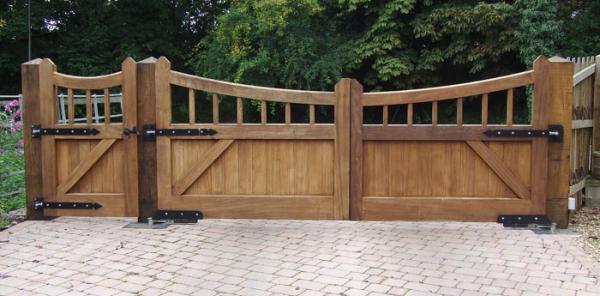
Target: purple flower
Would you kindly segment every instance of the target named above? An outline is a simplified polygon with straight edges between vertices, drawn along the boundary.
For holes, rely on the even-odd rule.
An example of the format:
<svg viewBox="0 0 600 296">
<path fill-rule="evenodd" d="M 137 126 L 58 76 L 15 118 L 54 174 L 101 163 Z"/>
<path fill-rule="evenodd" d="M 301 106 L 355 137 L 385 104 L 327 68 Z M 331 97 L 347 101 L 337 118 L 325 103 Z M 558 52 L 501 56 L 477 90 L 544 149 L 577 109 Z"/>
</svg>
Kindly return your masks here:
<svg viewBox="0 0 600 296">
<path fill-rule="evenodd" d="M 13 100 L 9 103 L 10 107 L 17 107 L 19 105 L 19 101 L 15 99 L 16 100 Z"/>
<path fill-rule="evenodd" d="M 19 109 L 15 111 L 14 114 L 16 116 L 20 116 L 21 114 L 21 110 Z"/>
<path fill-rule="evenodd" d="M 19 128 L 23 126 L 23 125 L 22 121 L 16 121 L 15 123 L 15 127 Z"/>
<path fill-rule="evenodd" d="M 24 141 L 23 139 L 19 139 L 16 144 L 21 147 L 25 146 L 24 145 Z"/>
<path fill-rule="evenodd" d="M 6 112 L 10 112 L 11 110 L 11 108 L 10 104 L 5 104 L 3 107 Z"/>
</svg>

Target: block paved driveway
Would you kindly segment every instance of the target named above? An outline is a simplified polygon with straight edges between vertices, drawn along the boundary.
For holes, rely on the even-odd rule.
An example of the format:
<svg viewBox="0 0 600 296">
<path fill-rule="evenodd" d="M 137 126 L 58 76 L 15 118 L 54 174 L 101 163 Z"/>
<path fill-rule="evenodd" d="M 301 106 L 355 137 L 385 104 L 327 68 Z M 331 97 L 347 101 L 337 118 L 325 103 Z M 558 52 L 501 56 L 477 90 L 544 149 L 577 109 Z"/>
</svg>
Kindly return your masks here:
<svg viewBox="0 0 600 296">
<path fill-rule="evenodd" d="M 539 235 L 527 230 L 506 230 L 494 223 L 283 221 L 249 220 L 204 220 L 195 225 L 175 225 L 163 230 L 131 229 L 123 228 L 128 220 L 99 218 L 61 218 L 51 221 L 29 221 L 10 228 L 9 242 L 0 243 L 0 294 L 5 295 L 299 295 L 559 295 L 600 295 L 597 265 L 576 246 L 572 235 Z"/>
</svg>

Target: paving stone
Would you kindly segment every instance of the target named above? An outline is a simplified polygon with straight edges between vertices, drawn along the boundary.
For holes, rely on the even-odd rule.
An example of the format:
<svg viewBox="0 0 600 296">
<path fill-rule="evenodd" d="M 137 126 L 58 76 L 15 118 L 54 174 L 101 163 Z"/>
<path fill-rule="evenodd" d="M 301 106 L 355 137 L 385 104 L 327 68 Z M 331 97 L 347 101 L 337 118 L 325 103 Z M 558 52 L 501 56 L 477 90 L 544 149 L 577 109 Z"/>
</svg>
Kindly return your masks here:
<svg viewBox="0 0 600 296">
<path fill-rule="evenodd" d="M 195 225 L 179 225 L 160 230 L 125 229 L 121 227 L 132 220 L 107 218 L 62 218 L 51 221 L 27 221 L 13 228 L 10 242 L 0 244 L 0 295 L 149 295 L 264 295 L 311 296 L 334 295 L 356 296 L 399 295 L 486 295 L 567 295 L 600 295 L 598 267 L 593 265 L 579 248 L 571 235 L 537 235 L 527 230 L 507 230 L 495 223 L 425 222 L 385 222 L 254 220 L 205 220 Z"/>
</svg>

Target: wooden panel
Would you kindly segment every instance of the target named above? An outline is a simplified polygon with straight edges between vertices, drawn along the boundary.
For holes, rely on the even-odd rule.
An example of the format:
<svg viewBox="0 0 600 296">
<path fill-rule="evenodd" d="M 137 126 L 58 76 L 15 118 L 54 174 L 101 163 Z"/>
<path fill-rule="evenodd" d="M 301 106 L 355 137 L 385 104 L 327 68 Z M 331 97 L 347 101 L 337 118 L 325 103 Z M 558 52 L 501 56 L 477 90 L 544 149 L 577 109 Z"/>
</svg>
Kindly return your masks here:
<svg viewBox="0 0 600 296">
<path fill-rule="evenodd" d="M 237 140 L 219 156 L 184 192 L 184 196 L 200 194 L 234 194 L 257 195 L 333 195 L 333 141 L 289 140 Z M 171 154 L 178 157 L 171 157 L 172 173 L 175 184 L 181 181 L 191 168 L 197 169 L 201 167 L 195 164 L 207 158 L 216 141 L 209 140 L 172 140 Z M 174 191 L 176 197 L 178 190 Z"/>
<path fill-rule="evenodd" d="M 418 197 L 442 196 L 449 197 L 513 198 L 517 197 L 496 172 L 462 141 L 365 141 L 364 146 L 363 177 L 363 196 Z M 488 149 L 496 155 L 497 159 L 516 181 L 526 187 L 530 185 L 530 169 L 531 146 L 528 142 L 491 142 Z"/>
<path fill-rule="evenodd" d="M 53 75 L 53 83 L 59 87 L 75 89 L 103 89 L 117 86 L 121 85 L 122 81 L 122 73 L 120 72 L 115 73 L 101 76 L 90 77 L 86 77 L 74 76 L 56 72 Z"/>
</svg>

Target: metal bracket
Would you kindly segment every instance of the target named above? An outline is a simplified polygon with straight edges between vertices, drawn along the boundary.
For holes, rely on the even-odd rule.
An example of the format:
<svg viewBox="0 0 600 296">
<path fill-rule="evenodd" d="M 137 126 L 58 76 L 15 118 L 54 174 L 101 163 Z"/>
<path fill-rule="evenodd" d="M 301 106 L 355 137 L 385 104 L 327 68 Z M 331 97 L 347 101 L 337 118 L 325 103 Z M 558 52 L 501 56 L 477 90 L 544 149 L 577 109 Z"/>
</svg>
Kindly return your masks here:
<svg viewBox="0 0 600 296">
<path fill-rule="evenodd" d="M 550 226 L 551 224 L 549 218 L 545 215 L 499 215 L 497 218 L 497 223 L 502 223 L 504 227 L 514 227 L 521 228 L 525 227 L 526 228 L 532 225 L 537 225 Z"/>
<path fill-rule="evenodd" d="M 31 134 L 32 138 L 40 138 L 41 136 L 52 135 L 50 136 L 61 135 L 89 135 L 89 136 L 98 134 L 100 132 L 94 128 L 42 128 L 40 124 L 36 124 L 31 126 Z"/>
<path fill-rule="evenodd" d="M 156 129 L 155 125 L 144 125 L 143 132 L 143 136 L 145 140 L 155 140 L 157 136 L 211 136 L 217 133 L 217 131 L 213 129 L 209 128 L 208 129 L 204 128 L 198 129 Z"/>
<path fill-rule="evenodd" d="M 100 208 L 103 206 L 101 204 L 94 202 L 95 203 L 87 202 L 46 202 L 41 198 L 36 198 L 34 201 L 34 210 L 53 209 L 75 209 L 86 210 L 93 209 L 95 210 Z"/>
<path fill-rule="evenodd" d="M 202 212 L 198 211 L 171 210 L 170 210 L 157 210 L 152 217 L 152 221 L 158 221 L 171 220 L 177 223 L 197 223 L 198 219 L 203 219 L 203 215 Z"/>
<path fill-rule="evenodd" d="M 521 137 L 525 138 L 538 137 L 547 137 L 550 142 L 559 142 L 563 140 L 563 129 L 562 125 L 549 125 L 548 130 L 512 130 L 508 129 L 496 130 L 487 130 L 483 133 L 489 137 Z"/>
</svg>

